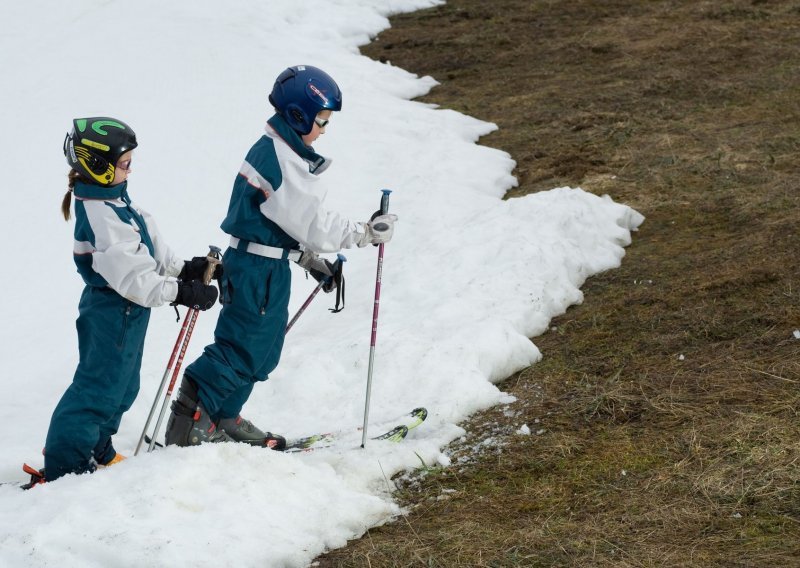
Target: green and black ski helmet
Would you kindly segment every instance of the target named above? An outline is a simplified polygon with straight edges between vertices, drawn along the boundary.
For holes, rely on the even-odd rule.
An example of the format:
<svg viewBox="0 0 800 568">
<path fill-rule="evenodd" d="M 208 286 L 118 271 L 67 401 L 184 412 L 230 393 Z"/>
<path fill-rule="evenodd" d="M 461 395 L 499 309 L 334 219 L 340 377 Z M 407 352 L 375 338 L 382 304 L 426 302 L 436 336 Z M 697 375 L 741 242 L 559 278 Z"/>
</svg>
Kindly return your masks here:
<svg viewBox="0 0 800 568">
<path fill-rule="evenodd" d="M 119 120 L 107 117 L 91 117 L 73 119 L 73 129 L 65 137 L 63 148 L 68 164 L 88 180 L 102 186 L 112 185 L 114 181 L 115 165 L 122 154 L 137 147 L 135 132 L 126 124 Z"/>
</svg>

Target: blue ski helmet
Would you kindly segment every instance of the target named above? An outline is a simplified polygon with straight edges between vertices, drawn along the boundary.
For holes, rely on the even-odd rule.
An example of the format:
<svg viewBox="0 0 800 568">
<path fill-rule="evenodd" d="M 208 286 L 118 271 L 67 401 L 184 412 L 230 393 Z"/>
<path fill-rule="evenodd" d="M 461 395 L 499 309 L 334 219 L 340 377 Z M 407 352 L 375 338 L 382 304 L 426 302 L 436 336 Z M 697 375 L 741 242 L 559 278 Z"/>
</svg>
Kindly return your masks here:
<svg viewBox="0 0 800 568">
<path fill-rule="evenodd" d="M 341 111 L 342 103 L 342 94 L 337 84 L 327 73 L 316 67 L 305 65 L 299 65 L 288 68 L 279 75 L 276 80 L 269 98 L 271 103 L 292 129 L 302 135 L 308 134 L 313 128 L 314 120 L 319 112 L 326 109 L 333 111 Z"/>
<path fill-rule="evenodd" d="M 88 180 L 102 186 L 109 186 L 114 182 L 115 166 L 120 156 L 126 152 L 137 147 L 135 132 L 125 123 L 114 118 L 102 117 L 73 119 L 73 130 L 66 135 L 63 146 L 63 150 L 68 164 Z"/>
</svg>

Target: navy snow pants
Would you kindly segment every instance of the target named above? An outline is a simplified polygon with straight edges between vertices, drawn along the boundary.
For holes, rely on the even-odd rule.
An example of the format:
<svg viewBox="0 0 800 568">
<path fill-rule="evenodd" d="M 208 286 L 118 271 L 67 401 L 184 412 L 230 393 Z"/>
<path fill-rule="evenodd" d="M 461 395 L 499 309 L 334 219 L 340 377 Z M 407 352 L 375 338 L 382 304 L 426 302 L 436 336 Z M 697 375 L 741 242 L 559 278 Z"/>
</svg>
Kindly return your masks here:
<svg viewBox="0 0 800 568">
<path fill-rule="evenodd" d="M 267 380 L 269 373 L 275 369 L 280 359 L 288 317 L 291 276 L 289 261 L 267 258 L 234 249 L 229 247 L 223 256 L 224 274 L 221 284 L 223 305 L 214 334 L 214 343 L 206 346 L 202 355 L 186 368 L 185 374 L 197 384 L 199 398 L 214 421 L 238 416 L 251 393 L 255 382 Z"/>
<path fill-rule="evenodd" d="M 80 360 L 72 382 L 62 397 L 52 416 L 45 447 L 46 481 L 52 481 L 69 473 L 81 473 L 94 470 L 94 463 L 107 464 L 117 455 L 110 440 L 117 431 L 123 414 L 131 407 L 138 393 L 144 340 L 149 320 L 150 310 L 123 298 L 111 289 L 86 286 L 81 297 L 77 322 Z"/>
</svg>

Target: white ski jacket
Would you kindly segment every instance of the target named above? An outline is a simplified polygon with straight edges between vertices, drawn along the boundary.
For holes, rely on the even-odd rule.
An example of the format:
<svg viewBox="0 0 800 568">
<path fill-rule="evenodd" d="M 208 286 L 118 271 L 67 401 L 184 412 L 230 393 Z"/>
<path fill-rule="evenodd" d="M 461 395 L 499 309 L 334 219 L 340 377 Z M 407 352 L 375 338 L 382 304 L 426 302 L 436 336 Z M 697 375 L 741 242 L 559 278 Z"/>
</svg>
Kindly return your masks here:
<svg viewBox="0 0 800 568">
<path fill-rule="evenodd" d="M 265 135 L 255 143 L 248 153 L 235 182 L 227 215 L 221 226 L 223 231 L 242 240 L 285 249 L 301 248 L 319 253 L 334 252 L 354 246 L 365 231 L 364 224 L 351 221 L 335 212 L 329 211 L 323 205 L 325 193 L 317 182 L 319 175 L 330 165 L 331 161 L 315 153 L 313 148 L 305 145 L 299 135 L 291 129 L 279 115 L 274 115 L 267 123 Z"/>
<path fill-rule="evenodd" d="M 109 287 L 123 297 L 144 307 L 156 307 L 175 300 L 178 290 L 177 277 L 185 262 L 175 255 L 164 242 L 152 217 L 132 203 L 127 193 L 127 182 L 111 187 L 104 187 L 77 182 L 74 189 L 76 222 L 75 227 L 74 259 L 79 272 L 88 286 Z"/>
</svg>

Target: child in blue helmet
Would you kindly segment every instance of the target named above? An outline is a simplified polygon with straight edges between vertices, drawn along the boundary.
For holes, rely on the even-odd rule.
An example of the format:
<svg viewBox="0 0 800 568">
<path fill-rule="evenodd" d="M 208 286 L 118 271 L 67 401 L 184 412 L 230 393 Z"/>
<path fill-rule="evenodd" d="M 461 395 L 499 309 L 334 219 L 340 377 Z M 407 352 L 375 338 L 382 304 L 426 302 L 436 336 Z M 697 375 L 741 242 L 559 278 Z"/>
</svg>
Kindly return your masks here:
<svg viewBox="0 0 800 568">
<path fill-rule="evenodd" d="M 317 257 L 317 253 L 335 252 L 344 248 L 389 242 L 396 216 L 384 215 L 367 222 L 355 222 L 325 208 L 323 190 L 317 186 L 317 179 L 330 165 L 331 161 L 316 152 L 311 144 L 324 132 L 333 112 L 341 110 L 342 94 L 336 82 L 323 70 L 310 66 L 294 66 L 278 75 L 269 98 L 276 112 L 267 122 L 265 133 L 250 149 L 234 183 L 227 215 L 220 227 L 231 236 L 230 246 L 222 257 L 226 272 L 221 281 L 222 308 L 215 331 L 215 340 L 185 371 L 178 397 L 173 403 L 166 436 L 166 443 L 187 446 L 209 441 L 237 441 L 280 450 L 286 446 L 282 436 L 260 430 L 247 420 L 241 418 L 240 413 L 256 382 L 266 380 L 278 364 L 284 340 L 290 291 L 290 261 L 295 261 L 318 278 L 328 275 L 330 265 Z"/>
<path fill-rule="evenodd" d="M 137 395 L 143 347 L 151 307 L 171 302 L 206 310 L 217 300 L 217 288 L 199 282 L 207 265 L 206 257 L 198 257 L 186 262 L 176 257 L 163 241 L 152 217 L 131 202 L 127 180 L 131 170 L 131 156 L 137 145 L 135 132 L 121 120 L 105 117 L 74 119 L 72 131 L 66 136 L 63 149 L 70 168 L 69 188 L 61 205 L 65 220 L 69 220 L 72 195 L 75 199 L 74 261 L 86 285 L 81 296 L 77 326 L 80 358 L 72 383 L 65 392 L 53 413 L 45 445 L 45 469 L 31 482 L 52 481 L 70 473 L 84 473 L 125 458 L 115 452 L 111 438 L 117 431 L 123 413 L 129 409 Z"/>
</svg>

